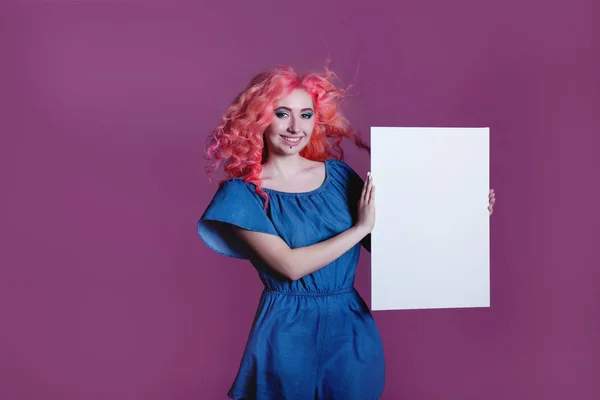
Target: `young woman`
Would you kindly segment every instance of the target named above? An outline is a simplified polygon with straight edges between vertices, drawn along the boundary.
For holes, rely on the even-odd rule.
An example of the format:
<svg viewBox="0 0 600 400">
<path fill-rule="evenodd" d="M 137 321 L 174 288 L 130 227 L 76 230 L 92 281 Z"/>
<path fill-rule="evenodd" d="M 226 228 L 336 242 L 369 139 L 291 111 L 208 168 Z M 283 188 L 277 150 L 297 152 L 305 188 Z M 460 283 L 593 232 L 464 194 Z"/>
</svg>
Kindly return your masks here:
<svg viewBox="0 0 600 400">
<path fill-rule="evenodd" d="M 361 245 L 370 252 L 370 234 L 375 222 L 374 196 L 375 186 L 371 175 L 364 180 L 344 161 L 340 143 L 343 138 L 351 139 L 360 147 L 367 148 L 337 108 L 344 92 L 332 84 L 333 73 L 298 75 L 291 67 L 282 67 L 257 75 L 225 112 L 220 125 L 209 139 L 208 154 L 215 159 L 214 169 L 222 163 L 229 177 L 220 186 L 198 223 L 198 233 L 207 246 L 220 254 L 250 260 L 265 286 L 237 376 L 227 395 L 233 399 L 324 399 L 363 400 L 378 399 L 383 391 L 385 375 L 384 353 L 379 333 L 366 304 L 354 288 L 354 278 Z M 490 193 L 490 212 L 493 203 Z"/>
</svg>

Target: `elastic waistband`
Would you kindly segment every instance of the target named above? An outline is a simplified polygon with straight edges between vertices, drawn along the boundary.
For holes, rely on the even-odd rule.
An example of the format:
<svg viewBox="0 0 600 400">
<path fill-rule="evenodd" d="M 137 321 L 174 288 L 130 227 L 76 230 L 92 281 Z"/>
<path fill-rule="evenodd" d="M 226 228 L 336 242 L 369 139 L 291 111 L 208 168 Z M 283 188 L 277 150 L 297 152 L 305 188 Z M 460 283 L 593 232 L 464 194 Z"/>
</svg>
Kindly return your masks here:
<svg viewBox="0 0 600 400">
<path fill-rule="evenodd" d="M 297 296 L 309 296 L 313 297 L 330 296 L 338 295 L 352 292 L 356 292 L 354 287 L 349 288 L 344 288 L 328 291 L 284 291 L 282 290 L 265 288 L 263 291 L 266 293 L 271 293 L 280 295 Z"/>
</svg>

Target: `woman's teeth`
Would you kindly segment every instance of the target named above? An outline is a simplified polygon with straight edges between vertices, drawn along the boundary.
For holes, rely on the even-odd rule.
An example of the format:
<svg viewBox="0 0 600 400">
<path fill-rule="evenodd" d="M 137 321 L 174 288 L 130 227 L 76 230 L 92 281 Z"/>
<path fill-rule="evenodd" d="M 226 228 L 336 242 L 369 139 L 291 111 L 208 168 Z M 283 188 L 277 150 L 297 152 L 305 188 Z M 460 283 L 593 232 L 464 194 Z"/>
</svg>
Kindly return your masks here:
<svg viewBox="0 0 600 400">
<path fill-rule="evenodd" d="M 294 143 L 297 142 L 301 139 L 300 137 L 294 138 L 289 137 L 281 136 L 284 140 Z"/>
</svg>

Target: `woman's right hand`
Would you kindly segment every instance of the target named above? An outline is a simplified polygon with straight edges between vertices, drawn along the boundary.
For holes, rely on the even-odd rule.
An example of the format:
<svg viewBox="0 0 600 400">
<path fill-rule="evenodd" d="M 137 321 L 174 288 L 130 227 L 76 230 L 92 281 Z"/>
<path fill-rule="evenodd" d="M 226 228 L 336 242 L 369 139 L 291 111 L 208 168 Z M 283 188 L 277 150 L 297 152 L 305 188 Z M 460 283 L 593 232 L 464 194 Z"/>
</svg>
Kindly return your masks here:
<svg viewBox="0 0 600 400">
<path fill-rule="evenodd" d="M 357 221 L 356 226 L 366 230 L 367 234 L 373 230 L 375 222 L 375 202 L 374 198 L 375 194 L 375 188 L 372 176 L 369 172 L 364 183 L 360 198 L 358 202 L 357 217 Z"/>
</svg>

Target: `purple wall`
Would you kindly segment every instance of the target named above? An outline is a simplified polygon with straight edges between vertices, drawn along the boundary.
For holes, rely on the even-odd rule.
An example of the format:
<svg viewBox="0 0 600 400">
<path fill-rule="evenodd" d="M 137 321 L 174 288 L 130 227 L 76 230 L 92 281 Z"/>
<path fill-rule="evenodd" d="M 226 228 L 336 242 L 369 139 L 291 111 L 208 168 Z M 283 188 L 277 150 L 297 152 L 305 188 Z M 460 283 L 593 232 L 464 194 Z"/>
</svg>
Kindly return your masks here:
<svg viewBox="0 0 600 400">
<path fill-rule="evenodd" d="M 5 400 L 46 399 L 224 399 L 238 365 L 262 286 L 249 263 L 219 257 L 207 249 L 196 235 L 195 223 L 215 191 L 203 175 L 202 145 L 227 105 L 254 73 L 276 64 L 290 63 L 300 70 L 320 69 L 328 55 L 344 83 L 354 83 L 354 96 L 347 101 L 347 116 L 367 135 L 370 126 L 491 126 L 491 181 L 498 199 L 491 230 L 491 309 L 431 310 L 374 313 L 384 340 L 388 366 L 385 399 L 429 400 L 600 399 L 600 322 L 599 201 L 600 27 L 600 3 L 594 0 L 416 1 L 364 2 L 282 1 L 188 2 L 165 0 L 141 1 L 3 0 L 0 9 L 0 99 L 1 143 L 0 398 Z M 356 286 L 368 301 L 370 294 L 368 255 L 362 254 Z M 368 155 L 347 145 L 349 163 L 362 174 L 368 170 Z"/>
</svg>

